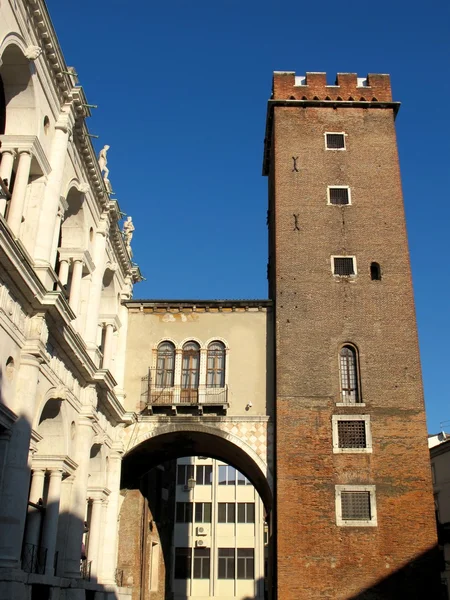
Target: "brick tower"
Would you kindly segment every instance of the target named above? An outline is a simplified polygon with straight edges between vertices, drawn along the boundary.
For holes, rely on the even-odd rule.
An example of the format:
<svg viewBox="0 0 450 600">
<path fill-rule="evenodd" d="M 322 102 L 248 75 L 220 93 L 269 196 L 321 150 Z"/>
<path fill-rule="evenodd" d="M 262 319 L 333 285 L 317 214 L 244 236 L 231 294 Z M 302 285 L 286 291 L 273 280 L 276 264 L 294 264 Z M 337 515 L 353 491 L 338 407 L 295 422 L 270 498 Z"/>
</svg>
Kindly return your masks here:
<svg viewBox="0 0 450 600">
<path fill-rule="evenodd" d="M 270 294 L 275 303 L 276 375 L 276 485 L 277 587 L 279 600 L 340 599 L 430 599 L 439 597 L 439 578 L 437 572 L 435 522 L 414 305 L 394 122 L 400 104 L 392 102 L 389 76 L 338 74 L 336 85 L 327 85 L 325 73 L 310 73 L 301 78 L 290 72 L 275 72 L 268 110 L 263 173 L 269 176 Z"/>
</svg>

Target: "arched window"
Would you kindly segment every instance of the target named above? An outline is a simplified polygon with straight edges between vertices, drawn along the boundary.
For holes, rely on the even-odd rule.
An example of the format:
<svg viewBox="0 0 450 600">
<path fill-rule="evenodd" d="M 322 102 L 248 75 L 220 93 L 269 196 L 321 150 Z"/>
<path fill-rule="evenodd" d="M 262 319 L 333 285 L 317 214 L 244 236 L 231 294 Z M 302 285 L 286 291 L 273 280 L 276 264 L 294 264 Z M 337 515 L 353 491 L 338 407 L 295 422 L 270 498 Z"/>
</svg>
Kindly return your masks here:
<svg viewBox="0 0 450 600">
<path fill-rule="evenodd" d="M 378 262 L 372 262 L 370 266 L 370 270 L 371 280 L 381 280 L 381 268 Z"/>
<path fill-rule="evenodd" d="M 191 341 L 186 343 L 183 347 L 182 354 L 182 389 L 187 390 L 197 390 L 199 383 L 200 352 L 200 346 L 195 342 Z"/>
<path fill-rule="evenodd" d="M 340 371 L 341 387 L 342 401 L 345 403 L 356 403 L 360 402 L 359 395 L 358 367 L 357 360 L 357 351 L 353 346 L 345 345 L 340 349 Z"/>
<path fill-rule="evenodd" d="M 172 387 L 174 384 L 175 346 L 170 342 L 166 341 L 159 344 L 157 351 L 156 387 L 164 388 L 165 387 Z"/>
<path fill-rule="evenodd" d="M 207 352 L 207 387 L 225 387 L 225 347 L 223 343 L 219 341 L 216 341 L 209 344 Z"/>
</svg>

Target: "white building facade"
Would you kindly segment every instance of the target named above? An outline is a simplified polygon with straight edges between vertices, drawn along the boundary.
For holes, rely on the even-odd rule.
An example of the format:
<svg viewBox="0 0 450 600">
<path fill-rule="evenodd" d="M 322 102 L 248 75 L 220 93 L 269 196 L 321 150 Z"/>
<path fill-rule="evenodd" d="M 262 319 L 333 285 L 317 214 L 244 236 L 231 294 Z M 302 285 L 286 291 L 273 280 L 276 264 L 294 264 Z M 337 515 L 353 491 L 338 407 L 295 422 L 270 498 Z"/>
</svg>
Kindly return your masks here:
<svg viewBox="0 0 450 600">
<path fill-rule="evenodd" d="M 246 477 L 233 467 L 215 459 L 203 457 L 188 457 L 178 459 L 174 521 L 172 588 L 174 600 L 188 599 L 193 600 L 217 597 L 227 600 L 243 600 L 249 598 L 262 600 L 264 596 L 264 532 L 265 524 L 263 504 L 256 490 Z"/>
<path fill-rule="evenodd" d="M 0 296 L 0 598 L 30 598 L 30 589 L 44 597 L 59 590 L 64 598 L 86 598 L 85 588 L 116 595 L 115 578 L 118 512 L 123 430 L 128 418 L 123 407 L 127 309 L 120 303 L 130 298 L 134 281 L 140 280 L 139 269 L 131 263 L 132 222 L 128 220 L 121 231 L 119 206 L 113 197 L 107 165 L 106 146 L 97 158 L 85 123 L 90 111 L 82 88 L 77 85 L 73 70 L 65 62 L 43 0 L 5 1 L 0 6 Z M 87 558 L 81 562 L 82 544 L 87 514 L 90 520 Z"/>
</svg>

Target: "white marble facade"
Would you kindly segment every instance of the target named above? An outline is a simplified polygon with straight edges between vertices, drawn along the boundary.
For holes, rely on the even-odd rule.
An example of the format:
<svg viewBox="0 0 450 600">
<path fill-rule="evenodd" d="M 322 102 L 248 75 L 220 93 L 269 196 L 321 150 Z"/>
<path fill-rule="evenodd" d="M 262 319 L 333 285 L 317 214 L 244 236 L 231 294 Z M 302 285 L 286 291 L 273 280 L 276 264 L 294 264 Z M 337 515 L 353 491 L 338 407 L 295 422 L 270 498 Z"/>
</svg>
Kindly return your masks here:
<svg viewBox="0 0 450 600">
<path fill-rule="evenodd" d="M 122 233 L 120 208 L 112 193 L 105 153 L 97 158 L 87 131 L 88 104 L 83 91 L 63 56 L 43 0 L 6 0 L 0 4 L 0 178 L 0 436 L 0 598 L 29 598 L 32 584 L 48 584 L 60 598 L 85 598 L 85 587 L 115 595 L 116 544 L 123 429 L 128 420 L 123 405 L 127 309 L 120 303 L 131 298 L 133 283 L 140 279 L 139 269 L 131 262 L 130 226 Z M 90 583 L 80 575 L 80 559 L 87 509 L 90 521 L 88 558 L 85 562 L 91 569 Z"/>
</svg>

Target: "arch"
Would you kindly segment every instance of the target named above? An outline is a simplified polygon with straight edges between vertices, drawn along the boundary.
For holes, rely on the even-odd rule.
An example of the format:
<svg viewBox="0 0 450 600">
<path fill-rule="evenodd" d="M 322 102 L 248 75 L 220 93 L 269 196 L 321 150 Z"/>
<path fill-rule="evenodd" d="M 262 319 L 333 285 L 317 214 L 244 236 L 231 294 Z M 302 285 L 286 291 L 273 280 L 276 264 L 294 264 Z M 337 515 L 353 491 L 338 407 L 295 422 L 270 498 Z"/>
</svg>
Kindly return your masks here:
<svg viewBox="0 0 450 600">
<path fill-rule="evenodd" d="M 39 123 L 37 118 L 35 90 L 33 82 L 33 74 L 34 68 L 25 54 L 26 46 L 25 41 L 16 34 L 11 34 L 4 39 L 0 47 L 1 66 L 0 71 L 1 86 L 3 90 L 3 115 L 0 115 L 0 124 L 4 120 L 3 129 L 0 133 L 19 135 L 37 135 Z"/>
<path fill-rule="evenodd" d="M 58 397 L 47 400 L 40 414 L 36 430 L 43 438 L 37 445 L 37 455 L 51 455 L 66 456 L 68 453 L 68 439 L 66 427 L 66 419 L 64 418 L 62 406 L 63 400 Z"/>
<path fill-rule="evenodd" d="M 204 346 L 204 345 L 200 339 L 192 336 L 184 338 L 179 344 L 176 344 L 176 348 L 182 350 L 185 345 L 190 342 L 194 342 L 198 344 L 200 348 L 204 348 L 207 346 Z"/>
<path fill-rule="evenodd" d="M 204 347 L 207 348 L 213 342 L 214 342 L 218 341 L 222 343 L 227 351 L 229 350 L 229 346 L 228 341 L 224 338 L 219 336 L 215 336 L 206 340 Z"/>
<path fill-rule="evenodd" d="M 267 465 L 255 451 L 245 442 L 233 434 L 202 424 L 189 424 L 177 423 L 161 426 L 138 437 L 133 447 L 127 450 L 122 460 L 122 488 L 136 489 L 140 477 L 156 466 L 166 461 L 186 456 L 209 456 L 223 461 L 235 467 L 249 479 L 258 492 L 268 512 L 272 508 L 273 481 Z"/>
<path fill-rule="evenodd" d="M 102 488 L 106 487 L 106 462 L 104 454 L 103 445 L 100 443 L 94 443 L 91 447 L 90 451 L 89 468 L 89 487 L 97 487 Z"/>
<path fill-rule="evenodd" d="M 110 265 L 105 268 L 103 275 L 100 311 L 100 315 L 115 315 L 118 309 L 118 305 L 116 285 L 115 275 L 116 269 L 114 266 Z"/>
<path fill-rule="evenodd" d="M 87 248 L 88 234 L 83 207 L 84 199 L 84 194 L 76 186 L 72 184 L 66 196 L 68 207 L 65 213 L 61 231 L 61 248 L 82 249 Z"/>
</svg>

